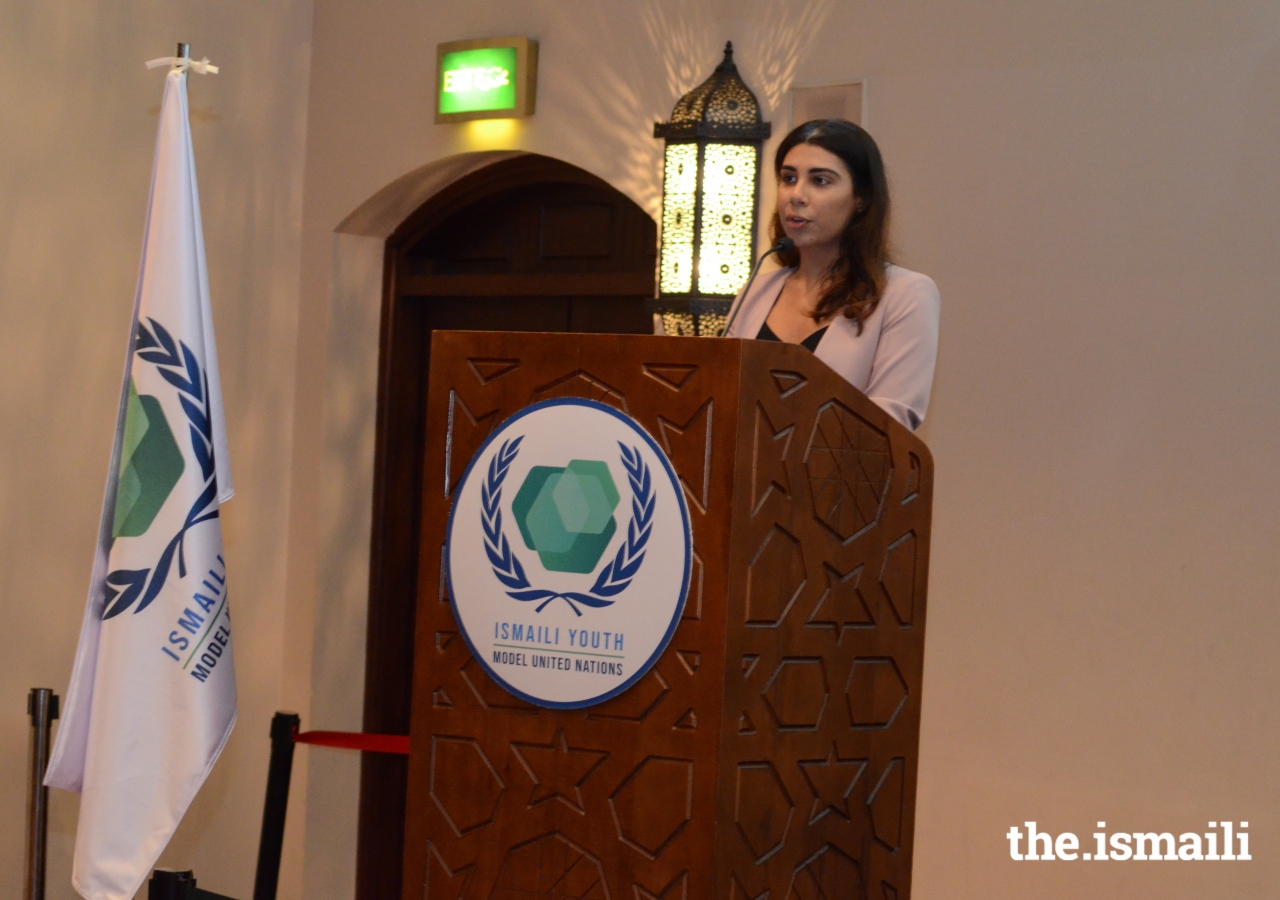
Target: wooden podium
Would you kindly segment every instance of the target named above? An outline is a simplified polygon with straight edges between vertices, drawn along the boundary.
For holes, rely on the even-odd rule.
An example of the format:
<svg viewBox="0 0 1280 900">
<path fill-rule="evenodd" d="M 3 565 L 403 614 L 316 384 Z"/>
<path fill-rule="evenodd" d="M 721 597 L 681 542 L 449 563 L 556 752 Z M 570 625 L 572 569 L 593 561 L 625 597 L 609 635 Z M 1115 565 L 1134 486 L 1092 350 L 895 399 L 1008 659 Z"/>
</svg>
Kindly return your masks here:
<svg viewBox="0 0 1280 900">
<path fill-rule="evenodd" d="M 403 900 L 582 898 L 613 900 L 906 899 L 910 894 L 932 484 L 932 458 L 924 444 L 803 348 L 773 342 L 615 335 L 436 332 L 431 351 Z M 686 492 L 696 552 L 684 617 L 658 663 L 626 693 L 587 710 L 561 711 L 533 707 L 501 689 L 472 658 L 457 630 L 440 567 L 451 491 L 485 438 L 499 422 L 532 402 L 562 396 L 589 397 L 623 410 L 649 431 L 669 456 Z"/>
</svg>

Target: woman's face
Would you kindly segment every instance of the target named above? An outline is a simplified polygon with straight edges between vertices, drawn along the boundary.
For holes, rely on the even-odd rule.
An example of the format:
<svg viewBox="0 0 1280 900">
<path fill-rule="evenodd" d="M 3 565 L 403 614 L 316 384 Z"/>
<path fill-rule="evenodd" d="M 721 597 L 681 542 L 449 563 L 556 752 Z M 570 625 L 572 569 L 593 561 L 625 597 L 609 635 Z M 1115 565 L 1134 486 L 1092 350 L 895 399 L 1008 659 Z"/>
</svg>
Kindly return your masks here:
<svg viewBox="0 0 1280 900">
<path fill-rule="evenodd" d="M 851 175 L 840 157 L 816 145 L 801 143 L 792 148 L 786 155 L 779 173 L 777 192 L 777 210 L 784 231 L 800 249 L 838 242 L 857 205 Z"/>
</svg>

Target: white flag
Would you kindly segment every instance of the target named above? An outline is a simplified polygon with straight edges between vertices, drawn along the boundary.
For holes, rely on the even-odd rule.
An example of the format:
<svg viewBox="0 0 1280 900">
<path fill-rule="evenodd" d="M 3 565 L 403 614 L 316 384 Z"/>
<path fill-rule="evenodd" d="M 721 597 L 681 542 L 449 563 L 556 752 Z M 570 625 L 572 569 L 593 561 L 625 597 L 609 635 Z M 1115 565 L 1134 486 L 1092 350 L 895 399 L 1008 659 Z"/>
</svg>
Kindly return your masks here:
<svg viewBox="0 0 1280 900">
<path fill-rule="evenodd" d="M 188 113 L 185 69 L 175 66 L 166 79 L 130 345 L 91 586 L 64 714 L 45 784 L 82 793 L 72 881 L 78 893 L 91 900 L 132 899 L 160 855 L 230 735 L 236 715 L 236 695 L 219 508 L 232 492 Z"/>
</svg>

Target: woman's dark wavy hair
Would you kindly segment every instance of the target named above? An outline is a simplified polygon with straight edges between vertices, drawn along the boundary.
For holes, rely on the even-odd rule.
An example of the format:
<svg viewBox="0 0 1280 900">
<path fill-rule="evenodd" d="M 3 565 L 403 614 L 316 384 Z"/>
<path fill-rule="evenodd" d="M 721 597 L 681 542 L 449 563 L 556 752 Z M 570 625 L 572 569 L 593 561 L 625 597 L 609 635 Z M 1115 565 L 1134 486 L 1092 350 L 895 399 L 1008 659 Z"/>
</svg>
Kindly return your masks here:
<svg viewBox="0 0 1280 900">
<path fill-rule="evenodd" d="M 827 275 L 824 289 L 813 315 L 817 321 L 840 313 L 857 321 L 859 334 L 878 304 L 885 288 L 890 254 L 888 239 L 890 204 L 887 180 L 881 155 L 872 137 L 858 125 L 843 119 L 822 119 L 809 121 L 793 129 L 778 146 L 774 159 L 775 174 L 779 175 L 787 154 L 797 145 L 806 142 L 838 155 L 852 175 L 854 196 L 862 204 L 852 215 L 841 236 L 839 257 Z M 774 244 L 786 236 L 776 209 L 770 229 Z M 782 265 L 794 267 L 799 263 L 799 250 L 778 253 Z"/>
</svg>

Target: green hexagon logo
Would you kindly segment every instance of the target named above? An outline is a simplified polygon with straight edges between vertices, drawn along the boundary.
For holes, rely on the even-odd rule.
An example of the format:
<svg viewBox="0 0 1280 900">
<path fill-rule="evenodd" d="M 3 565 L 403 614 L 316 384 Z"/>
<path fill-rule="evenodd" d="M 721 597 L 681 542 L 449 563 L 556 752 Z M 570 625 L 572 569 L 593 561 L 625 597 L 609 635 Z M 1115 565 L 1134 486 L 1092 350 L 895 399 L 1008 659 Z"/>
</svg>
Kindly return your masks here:
<svg viewBox="0 0 1280 900">
<path fill-rule="evenodd" d="M 158 399 L 150 395 L 139 395 L 131 379 L 129 387 L 112 534 L 113 538 L 141 536 L 147 531 L 180 478 L 185 466 L 183 458 Z"/>
<path fill-rule="evenodd" d="M 586 574 L 594 570 L 617 529 L 613 513 L 621 499 L 605 462 L 591 460 L 571 460 L 566 467 L 535 466 L 530 470 L 513 501 L 512 510 L 526 546 L 537 553 L 544 568 L 550 571 Z"/>
</svg>

